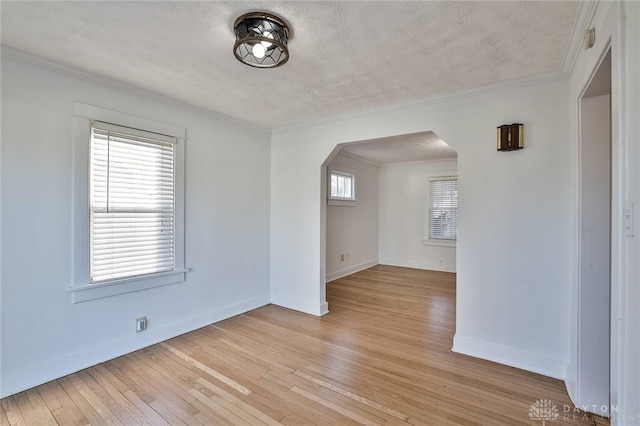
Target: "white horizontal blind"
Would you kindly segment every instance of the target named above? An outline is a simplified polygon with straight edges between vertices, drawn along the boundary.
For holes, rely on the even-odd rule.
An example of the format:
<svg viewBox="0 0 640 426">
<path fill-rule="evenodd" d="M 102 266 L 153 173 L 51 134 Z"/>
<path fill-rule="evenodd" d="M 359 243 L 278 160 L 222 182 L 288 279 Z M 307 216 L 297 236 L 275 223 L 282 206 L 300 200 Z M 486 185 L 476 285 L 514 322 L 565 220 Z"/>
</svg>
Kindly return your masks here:
<svg viewBox="0 0 640 426">
<path fill-rule="evenodd" d="M 353 175 L 346 174 L 334 172 L 332 172 L 330 176 L 330 198 L 341 199 L 346 199 L 350 200 L 354 199 L 354 179 Z"/>
<path fill-rule="evenodd" d="M 453 240 L 457 240 L 458 186 L 457 179 L 453 178 L 445 179 L 434 179 L 430 181 L 430 191 L 431 197 L 430 216 L 429 239 Z"/>
<path fill-rule="evenodd" d="M 174 270 L 174 152 L 175 138 L 150 132 L 94 121 L 92 127 L 90 158 L 90 282 L 96 283 L 170 271 Z"/>
</svg>

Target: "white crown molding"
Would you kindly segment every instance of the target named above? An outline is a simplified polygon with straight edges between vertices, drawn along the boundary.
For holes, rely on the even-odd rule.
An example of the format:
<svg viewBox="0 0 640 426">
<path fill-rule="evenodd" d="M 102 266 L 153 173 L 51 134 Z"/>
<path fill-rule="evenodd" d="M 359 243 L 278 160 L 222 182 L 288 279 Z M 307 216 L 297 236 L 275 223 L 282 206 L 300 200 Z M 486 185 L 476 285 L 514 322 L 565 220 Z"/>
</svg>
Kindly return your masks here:
<svg viewBox="0 0 640 426">
<path fill-rule="evenodd" d="M 434 96 L 412 101 L 393 104 L 361 110 L 348 113 L 329 116 L 273 129 L 272 133 L 275 135 L 284 134 L 306 127 L 315 126 L 331 122 L 342 122 L 352 120 L 365 115 L 369 114 L 395 110 L 403 107 L 420 104 L 425 105 L 435 104 L 468 98 L 500 91 L 544 83 L 565 78 L 569 75 L 562 70 L 558 69 L 553 71 L 481 85 L 476 87 L 446 94 Z"/>
<path fill-rule="evenodd" d="M 344 151 L 344 145 L 343 145 L 341 150 L 339 151 L 337 155 L 346 157 L 356 161 L 360 161 L 360 162 L 374 166 L 379 166 L 380 164 L 374 161 L 360 156 L 349 152 Z M 349 144 L 344 144 L 347 145 Z"/>
<path fill-rule="evenodd" d="M 214 118 L 224 122 L 267 134 L 271 135 L 271 129 L 254 123 L 226 115 L 216 111 L 201 107 L 182 101 L 155 93 L 129 84 L 64 65 L 30 53 L 5 45 L 0 45 L 0 57 L 9 59 L 70 77 L 86 81 L 111 89 L 120 91 L 142 97 L 157 102 L 184 110 L 209 118 Z"/>
<path fill-rule="evenodd" d="M 361 156 L 348 152 L 342 150 L 336 155 L 341 155 L 348 158 L 378 167 L 395 166 L 399 166 L 415 164 L 445 163 L 454 161 L 457 162 L 458 156 L 442 158 L 422 160 L 405 161 L 395 162 L 387 162 L 379 163 Z M 365 139 L 364 143 L 368 142 Z"/>
<path fill-rule="evenodd" d="M 584 32 L 592 22 L 599 0 L 584 0 L 580 2 L 578 11 L 571 33 L 569 42 L 564 56 L 562 68 L 567 75 L 571 75 L 580 52 L 582 49 Z"/>
<path fill-rule="evenodd" d="M 457 165 L 458 156 L 456 155 L 455 157 L 439 158 L 435 159 L 419 160 L 412 161 L 396 162 L 382 163 L 381 167 L 391 166 L 389 167 L 400 166 L 413 165 L 424 164 L 445 163 L 456 162 Z"/>
</svg>

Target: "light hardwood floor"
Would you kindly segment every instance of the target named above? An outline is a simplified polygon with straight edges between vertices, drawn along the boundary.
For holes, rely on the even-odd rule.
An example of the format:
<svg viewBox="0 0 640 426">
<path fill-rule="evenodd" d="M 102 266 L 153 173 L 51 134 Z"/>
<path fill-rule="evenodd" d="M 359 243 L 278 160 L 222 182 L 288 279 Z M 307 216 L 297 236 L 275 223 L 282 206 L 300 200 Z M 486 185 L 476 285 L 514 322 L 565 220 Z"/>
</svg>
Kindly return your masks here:
<svg viewBox="0 0 640 426">
<path fill-rule="evenodd" d="M 331 314 L 319 318 L 270 305 L 195 331 L 68 376 L 2 400 L 1 424 L 52 425 L 120 424 L 287 425 L 407 424 L 416 425 L 541 425 L 542 421 L 529 419 L 529 407 L 538 400 L 550 400 L 558 409 L 559 418 L 546 424 L 586 425 L 609 423 L 582 413 L 570 413 L 566 419 L 563 406 L 571 404 L 561 381 L 450 352 L 455 326 L 455 274 L 382 266 L 378 266 L 328 284 L 327 293 Z"/>
</svg>

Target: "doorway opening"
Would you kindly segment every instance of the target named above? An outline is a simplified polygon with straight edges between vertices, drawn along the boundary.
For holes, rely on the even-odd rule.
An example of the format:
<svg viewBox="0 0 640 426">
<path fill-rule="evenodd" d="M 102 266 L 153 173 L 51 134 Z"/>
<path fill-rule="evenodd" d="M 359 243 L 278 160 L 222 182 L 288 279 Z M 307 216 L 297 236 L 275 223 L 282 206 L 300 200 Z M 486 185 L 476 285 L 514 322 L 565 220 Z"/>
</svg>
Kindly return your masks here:
<svg viewBox="0 0 640 426">
<path fill-rule="evenodd" d="M 452 230 L 457 231 L 457 204 L 447 210 L 441 206 L 434 213 L 432 194 L 436 179 L 449 179 L 443 187 L 448 188 L 455 187 L 455 198 L 457 203 L 457 152 L 431 130 L 417 133 L 339 144 L 322 165 L 321 184 L 322 203 L 321 216 L 322 225 L 321 238 L 323 296 L 326 296 L 326 283 L 366 269 L 378 264 L 448 272 L 456 272 L 456 239 Z M 336 199 L 331 192 L 344 195 L 343 188 L 332 188 L 332 174 L 336 184 L 353 183 L 352 200 Z M 432 227 L 434 214 L 439 220 Z M 434 228 L 441 233 L 439 237 L 433 233 Z M 452 195 L 450 191 L 440 196 Z"/>
<path fill-rule="evenodd" d="M 579 108 L 580 125 L 579 134 L 579 257 L 578 281 L 576 402 L 579 407 L 592 407 L 589 411 L 608 417 L 610 413 L 610 333 L 612 230 L 612 172 L 611 103 L 611 52 L 609 49 L 580 99 Z"/>
</svg>

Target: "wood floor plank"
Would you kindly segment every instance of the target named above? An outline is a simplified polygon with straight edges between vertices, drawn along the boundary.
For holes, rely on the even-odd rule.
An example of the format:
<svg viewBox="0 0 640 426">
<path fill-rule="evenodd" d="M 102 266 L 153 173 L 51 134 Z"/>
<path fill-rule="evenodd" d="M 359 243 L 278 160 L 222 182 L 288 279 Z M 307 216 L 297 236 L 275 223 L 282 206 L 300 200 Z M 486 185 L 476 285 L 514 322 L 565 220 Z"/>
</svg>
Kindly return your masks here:
<svg viewBox="0 0 640 426">
<path fill-rule="evenodd" d="M 377 424 L 383 424 L 391 426 L 405 426 L 406 423 L 370 406 L 335 392 L 327 388 L 320 386 L 317 387 L 309 382 L 304 380 L 299 380 L 299 383 L 291 387 L 290 390 L 295 391 L 303 391 L 311 394 L 320 401 L 325 401 L 333 405 L 341 407 L 342 410 L 334 410 L 341 413 L 351 413 L 352 415 L 344 414 L 348 417 L 355 419 L 360 418 L 365 419 L 368 423 Z"/>
<path fill-rule="evenodd" d="M 36 389 L 31 389 L 25 392 L 29 400 L 38 419 L 38 424 L 44 426 L 57 426 L 58 424 L 53 415 Z"/>
<path fill-rule="evenodd" d="M 98 385 L 93 383 L 86 370 L 84 370 L 69 376 L 71 383 L 77 390 L 87 403 L 97 411 L 102 421 L 108 424 L 120 425 L 124 424 L 112 410 L 118 411 L 115 403 L 103 390 L 99 389 Z M 94 393 L 94 389 L 98 391 L 98 394 Z"/>
<path fill-rule="evenodd" d="M 0 425 L 4 426 L 7 425 L 7 426 L 10 425 L 9 420 L 5 411 L 4 407 L 1 404 L 0 406 Z"/>
<path fill-rule="evenodd" d="M 107 421 L 100 414 L 82 395 L 74 385 L 70 376 L 66 376 L 57 380 L 57 381 L 69 397 L 73 402 L 76 408 L 89 422 L 89 424 L 97 425 L 101 422 L 105 423 Z"/>
<path fill-rule="evenodd" d="M 292 373 L 298 376 L 324 387 L 359 402 L 367 405 L 373 408 L 403 421 L 407 421 L 409 417 L 408 415 L 370 400 L 360 395 L 354 393 L 321 379 L 305 373 L 300 370 L 296 370 Z"/>
<path fill-rule="evenodd" d="M 143 425 L 152 426 L 159 423 L 150 420 L 133 404 L 125 396 L 113 383 L 119 384 L 121 389 L 123 388 L 122 384 L 102 365 L 98 365 L 86 371 L 95 381 L 114 401 L 118 405 L 121 419 L 125 424 L 129 424 L 135 421 Z M 128 389 L 123 392 L 128 392 Z"/>
<path fill-rule="evenodd" d="M 22 415 L 19 408 L 16 403 L 14 397 L 8 397 L 1 400 L 3 411 L 6 416 L 8 424 L 12 426 L 17 425 L 23 426 L 27 425 L 26 421 Z"/>
<path fill-rule="evenodd" d="M 115 424 L 186 425 L 382 425 L 470 425 L 513 426 L 538 424 L 528 417 L 529 407 L 539 399 L 549 399 L 562 411 L 571 404 L 562 381 L 513 368 L 451 352 L 455 327 L 455 274 L 379 265 L 327 284 L 330 314 L 320 318 L 272 305 L 268 305 L 70 375 L 0 401 L 0 424 L 5 425 L 70 425 L 74 426 Z M 572 413 L 572 417 L 556 419 L 553 424 L 569 426 L 609 426 L 609 420 L 581 412 Z"/>
<path fill-rule="evenodd" d="M 28 398 L 26 392 L 14 395 L 13 398 L 24 419 L 26 425 L 34 425 L 39 424 L 39 420 L 38 415 Z"/>
<path fill-rule="evenodd" d="M 140 383 L 145 384 L 152 394 L 154 394 L 158 400 L 156 405 L 165 407 L 175 418 L 179 418 L 181 422 L 189 424 L 192 417 L 200 411 L 191 404 L 193 398 L 188 395 L 179 379 L 175 378 L 171 380 L 167 378 L 173 374 L 173 370 L 164 371 L 149 363 L 148 358 L 134 354 L 128 354 L 133 364 L 145 366 L 135 371 L 127 371 L 127 374 L 135 375 L 141 379 Z M 164 418 L 168 420 L 167 416 L 163 415 Z"/>
<path fill-rule="evenodd" d="M 237 410 L 228 410 L 225 405 L 221 404 L 216 400 L 215 395 L 211 395 L 211 397 L 206 396 L 197 390 L 195 389 L 190 389 L 189 393 L 197 399 L 209 407 L 214 411 L 227 420 L 228 423 L 232 425 L 235 424 L 246 424 L 247 422 L 244 418 L 241 411 Z M 257 420 L 251 424 L 258 424 Z"/>
<path fill-rule="evenodd" d="M 313 393 L 294 386 L 290 389 L 294 392 L 298 393 L 311 400 L 317 402 L 322 405 L 347 417 L 356 421 L 357 423 L 368 426 L 375 426 L 381 424 L 369 420 L 349 410 L 344 407 L 327 400 Z"/>
<path fill-rule="evenodd" d="M 174 354 L 187 361 L 191 363 L 196 367 L 204 371 L 208 374 L 212 376 L 233 388 L 239 392 L 245 395 L 251 394 L 250 390 L 226 376 L 222 374 L 210 367 L 191 357 L 187 355 L 183 352 L 177 349 L 172 346 L 165 343 L 159 344 L 170 351 Z"/>
<path fill-rule="evenodd" d="M 278 421 L 261 411 L 257 409 L 252 405 L 229 393 L 210 382 L 200 377 L 196 382 L 212 391 L 221 398 L 227 401 L 227 403 L 236 406 L 240 410 L 245 412 L 259 420 L 262 423 L 271 426 L 277 426 L 281 424 Z"/>
</svg>

